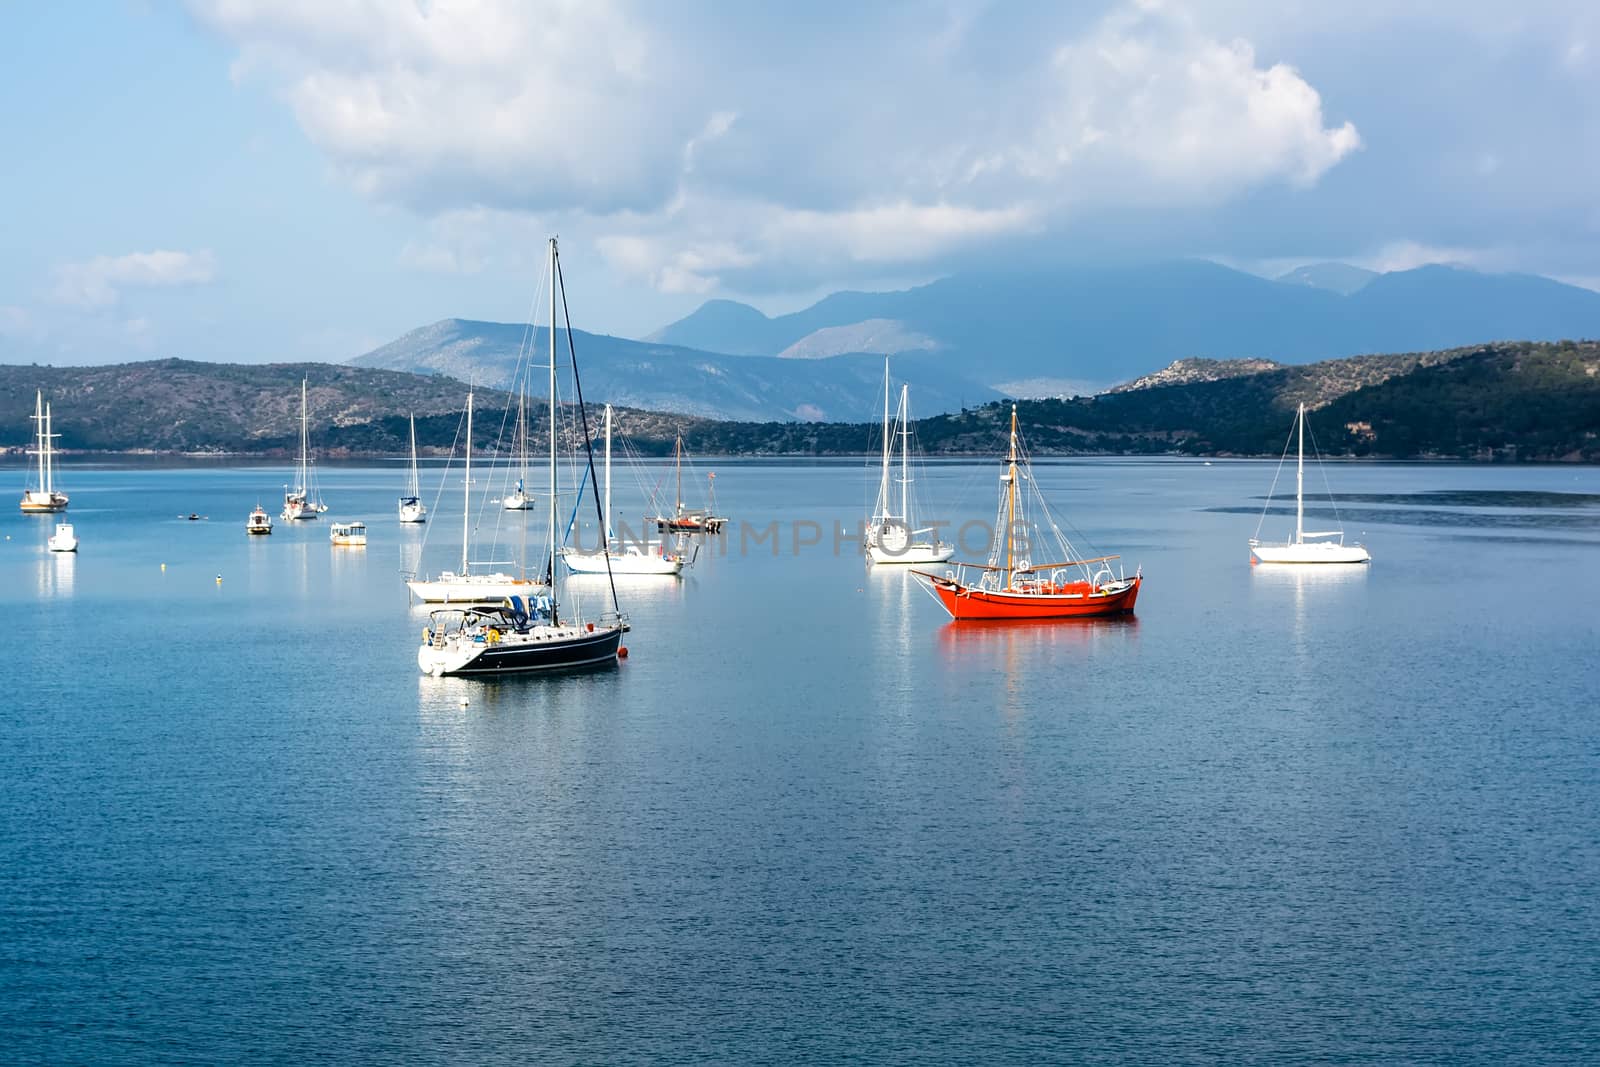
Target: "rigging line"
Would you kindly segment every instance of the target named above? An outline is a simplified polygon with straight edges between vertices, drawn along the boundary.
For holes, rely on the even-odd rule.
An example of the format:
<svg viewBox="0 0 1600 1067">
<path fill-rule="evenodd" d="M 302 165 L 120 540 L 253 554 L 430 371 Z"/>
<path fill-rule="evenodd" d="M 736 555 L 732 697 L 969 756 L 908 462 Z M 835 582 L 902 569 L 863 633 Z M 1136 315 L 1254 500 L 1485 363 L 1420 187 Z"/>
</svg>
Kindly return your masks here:
<svg viewBox="0 0 1600 1067">
<path fill-rule="evenodd" d="M 605 537 L 605 517 L 602 512 L 598 487 L 594 478 L 595 464 L 593 442 L 589 429 L 575 353 L 575 347 L 558 252 L 553 257 L 555 276 L 551 283 L 560 282 L 562 309 L 568 335 L 569 352 L 574 379 L 576 399 L 583 431 L 587 461 L 587 478 L 592 489 L 596 515 L 601 537 Z M 607 575 L 613 603 L 613 613 L 620 614 L 614 576 L 610 563 L 609 544 L 603 550 L 606 559 Z M 554 550 L 552 545 L 552 567 Z M 552 330 L 556 327 L 552 321 Z"/>
<path fill-rule="evenodd" d="M 1032 467 L 1031 454 L 1028 450 L 1025 436 L 1019 427 L 1018 434 L 1018 445 L 1028 472 L 1028 478 L 1033 497 L 1061 546 L 1068 551 L 1068 558 L 1077 555 L 1096 555 L 1100 554 L 1098 549 L 1085 533 L 1074 525 L 1070 519 L 1062 519 L 1075 535 L 1090 550 L 1086 553 L 1078 553 L 1072 549 L 1071 541 L 1057 523 L 1056 517 L 1038 486 L 1037 480 L 1032 476 Z"/>
<path fill-rule="evenodd" d="M 1280 460 L 1265 503 L 1263 507 L 1253 539 L 1259 540 L 1261 528 L 1268 510 L 1272 504 L 1276 486 L 1281 475 L 1287 455 L 1287 451 L 1294 439 L 1295 428 L 1291 425 Z"/>
<path fill-rule="evenodd" d="M 455 450 L 460 441 L 465 415 L 464 410 L 459 416 L 449 455 L 442 471 L 432 504 L 431 513 L 437 517 L 439 504 L 443 497 L 449 472 L 453 464 Z M 420 571 L 423 554 L 434 523 L 430 521 L 424 527 L 422 537 L 418 545 L 417 564 Z"/>
</svg>

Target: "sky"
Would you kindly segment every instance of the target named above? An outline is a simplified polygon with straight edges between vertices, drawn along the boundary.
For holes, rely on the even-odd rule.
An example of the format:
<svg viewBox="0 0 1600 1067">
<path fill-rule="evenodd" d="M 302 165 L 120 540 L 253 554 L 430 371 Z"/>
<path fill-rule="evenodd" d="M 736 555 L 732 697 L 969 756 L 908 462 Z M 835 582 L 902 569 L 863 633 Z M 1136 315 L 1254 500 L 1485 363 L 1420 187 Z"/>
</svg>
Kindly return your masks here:
<svg viewBox="0 0 1600 1067">
<path fill-rule="evenodd" d="M 1211 0 L 758 4 L 592 0 L 105 0 L 90 4 L 18 4 L 0 10 L 7 91 L 0 95 L 0 362 L 74 364 L 172 357 L 228 361 L 343 360 L 442 317 L 522 321 L 539 280 L 545 238 L 558 233 L 575 326 L 638 338 L 716 297 L 744 300 L 771 314 L 796 309 L 838 288 L 898 289 L 973 267 L 1201 256 L 1266 275 L 1330 258 L 1386 270 L 1444 261 L 1492 271 L 1528 271 L 1600 289 L 1600 7 L 1586 2 Z"/>
</svg>

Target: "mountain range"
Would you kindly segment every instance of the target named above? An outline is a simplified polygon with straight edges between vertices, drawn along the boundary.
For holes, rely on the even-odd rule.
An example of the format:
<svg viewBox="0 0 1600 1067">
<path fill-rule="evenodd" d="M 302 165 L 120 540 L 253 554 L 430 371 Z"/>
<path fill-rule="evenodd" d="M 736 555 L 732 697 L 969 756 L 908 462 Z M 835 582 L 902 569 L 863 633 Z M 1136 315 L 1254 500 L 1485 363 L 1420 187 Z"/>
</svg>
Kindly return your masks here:
<svg viewBox="0 0 1600 1067">
<path fill-rule="evenodd" d="M 727 354 L 659 342 L 643 342 L 573 330 L 587 401 L 713 418 L 740 420 L 865 420 L 882 408 L 883 355 L 856 350 L 787 357 Z M 349 361 L 355 366 L 448 376 L 510 391 L 532 365 L 531 393 L 542 394 L 549 339 L 548 328 L 450 318 L 421 328 Z M 915 369 L 915 403 L 920 411 L 946 411 L 995 399 L 999 393 L 976 382 L 959 367 L 941 360 L 896 361 L 898 376 Z M 557 331 L 558 362 L 567 362 L 567 330 Z"/>
<path fill-rule="evenodd" d="M 717 299 L 649 336 L 651 342 L 749 355 L 797 354 L 812 346 L 827 352 L 842 347 L 830 337 L 855 331 L 876 342 L 867 350 L 912 354 L 917 368 L 941 365 L 1009 395 L 1093 393 L 1183 358 L 1260 359 L 1299 363 L 1364 353 L 1433 350 L 1505 339 L 1551 340 L 1600 336 L 1600 293 L 1531 275 L 1484 273 L 1440 264 L 1380 274 L 1339 263 L 1312 264 L 1272 281 L 1200 259 L 1161 263 L 964 274 L 895 293 L 840 292 L 798 312 L 771 318 L 744 304 Z"/>
<path fill-rule="evenodd" d="M 869 419 L 879 408 L 883 356 L 892 355 L 895 377 L 911 382 L 914 407 L 920 413 L 947 412 L 1005 397 L 1093 395 L 1182 359 L 1261 360 L 1295 364 L 1367 353 L 1436 350 L 1513 338 L 1537 340 L 1600 337 L 1600 293 L 1531 275 L 1493 274 L 1438 264 L 1384 274 L 1337 262 L 1310 264 L 1270 280 L 1201 259 L 1169 262 L 982 271 L 958 275 L 899 292 L 837 292 L 798 312 L 770 317 L 748 305 L 719 298 L 639 341 L 575 331 L 589 399 L 714 419 L 752 421 L 848 421 Z M 350 361 L 359 366 L 446 375 L 511 389 L 520 354 L 540 360 L 549 335 L 540 327 L 449 319 L 418 329 Z"/>
</svg>

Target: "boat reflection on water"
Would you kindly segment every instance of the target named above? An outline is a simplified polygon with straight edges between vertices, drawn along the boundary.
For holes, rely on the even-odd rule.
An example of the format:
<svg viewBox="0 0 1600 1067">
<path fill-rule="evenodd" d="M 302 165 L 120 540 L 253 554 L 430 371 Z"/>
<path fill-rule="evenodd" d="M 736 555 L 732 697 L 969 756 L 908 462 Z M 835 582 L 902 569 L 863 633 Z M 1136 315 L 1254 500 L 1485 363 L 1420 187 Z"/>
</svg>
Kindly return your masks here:
<svg viewBox="0 0 1600 1067">
<path fill-rule="evenodd" d="M 37 575 L 37 589 L 39 597 L 69 597 L 73 595 L 77 554 L 73 552 L 45 552 L 39 564 Z"/>
<path fill-rule="evenodd" d="M 614 574 L 611 579 L 619 596 L 627 600 L 630 614 L 650 606 L 683 603 L 686 599 L 686 589 L 691 583 L 674 575 Z M 572 592 L 585 601 L 592 596 L 597 604 L 609 602 L 611 584 L 605 574 L 573 573 L 566 578 L 564 584 Z"/>
<path fill-rule="evenodd" d="M 1090 665 L 1108 679 L 1131 667 L 1136 651 L 1139 622 L 1135 614 L 1082 619 L 965 621 L 950 621 L 940 628 L 938 638 L 939 657 L 945 669 L 954 674 L 1002 675 L 1000 685 L 984 683 L 1005 696 L 997 703 L 1009 723 L 1029 717 L 1052 702 L 1041 700 L 1041 694 L 1068 692 L 1062 688 L 1062 676 L 1085 677 Z"/>
<path fill-rule="evenodd" d="M 1280 620 L 1288 617 L 1297 652 L 1308 652 L 1314 619 L 1323 619 L 1330 627 L 1360 619 L 1363 615 L 1367 577 L 1371 572 L 1371 564 L 1278 564 L 1251 566 L 1253 593 L 1261 593 L 1268 604 L 1262 608 L 1262 617 Z"/>
<path fill-rule="evenodd" d="M 997 649 L 1008 653 L 1036 650 L 1043 652 L 1059 652 L 1067 649 L 1098 648 L 1110 645 L 1124 646 L 1137 637 L 1139 622 L 1137 615 L 1127 615 L 1077 619 L 1007 620 L 983 620 L 949 621 L 939 629 L 940 652 L 948 658 L 970 659 L 973 654 Z M 1059 665 L 1059 661 L 1042 658 L 1036 664 L 1043 669 Z"/>
</svg>

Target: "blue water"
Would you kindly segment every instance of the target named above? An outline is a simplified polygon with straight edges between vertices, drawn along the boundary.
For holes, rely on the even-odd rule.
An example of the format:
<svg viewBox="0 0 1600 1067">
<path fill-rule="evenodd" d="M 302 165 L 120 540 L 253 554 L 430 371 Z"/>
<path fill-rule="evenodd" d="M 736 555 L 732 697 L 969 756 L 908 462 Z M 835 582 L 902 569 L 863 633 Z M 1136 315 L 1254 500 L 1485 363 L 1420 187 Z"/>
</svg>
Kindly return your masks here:
<svg viewBox="0 0 1600 1067">
<path fill-rule="evenodd" d="M 781 522 L 777 551 L 735 530 L 704 549 L 686 581 L 623 586 L 630 658 L 599 674 L 487 682 L 419 677 L 413 657 L 425 613 L 408 608 L 398 571 L 452 565 L 460 515 L 446 498 L 427 537 L 393 522 L 397 468 L 325 468 L 328 517 L 366 520 L 367 550 L 332 550 L 325 521 L 247 540 L 242 523 L 258 498 L 275 512 L 283 473 L 270 467 L 66 468 L 82 550 L 75 559 L 43 551 L 51 521 L 0 511 L 0 599 L 8 632 L 0 679 L 0 1058 L 8 1062 L 1005 1062 L 1097 1061 L 1596 1062 L 1600 1053 L 1600 472 L 1593 468 L 1338 466 L 1329 471 L 1348 529 L 1375 553 L 1370 569 L 1301 574 L 1246 563 L 1273 464 L 1105 461 L 1040 465 L 1040 485 L 1095 549 L 1119 552 L 1148 579 L 1133 621 L 957 629 L 903 573 L 871 573 L 824 541 L 795 555 L 792 523 L 856 522 L 871 490 L 857 464 L 714 463 L 722 509 L 754 528 Z M 994 464 L 934 465 L 918 488 L 940 518 L 989 518 Z"/>
</svg>

